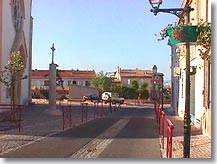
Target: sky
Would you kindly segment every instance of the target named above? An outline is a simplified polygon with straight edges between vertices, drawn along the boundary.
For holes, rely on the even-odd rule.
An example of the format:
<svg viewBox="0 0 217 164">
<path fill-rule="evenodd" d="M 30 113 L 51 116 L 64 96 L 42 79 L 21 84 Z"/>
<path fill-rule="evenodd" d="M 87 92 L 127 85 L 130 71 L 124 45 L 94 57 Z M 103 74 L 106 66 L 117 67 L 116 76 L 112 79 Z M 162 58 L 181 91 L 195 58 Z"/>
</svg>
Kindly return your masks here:
<svg viewBox="0 0 217 164">
<path fill-rule="evenodd" d="M 171 47 L 167 44 L 167 40 L 158 42 L 156 35 L 168 24 L 175 23 L 177 19 L 175 15 L 164 13 L 160 13 L 156 16 L 150 12 L 151 6 L 148 0 L 33 0 L 32 7 L 32 14 L 34 23 L 33 30 L 33 69 L 48 69 L 52 59 L 52 53 L 51 49 L 53 42 L 55 47 L 54 58 L 54 62 L 59 66 L 58 69 L 65 70 L 77 69 L 82 70 L 95 70 L 97 73 L 101 71 L 106 72 L 115 72 L 118 66 L 123 69 L 131 69 L 152 70 L 152 66 L 156 65 L 159 72 L 164 73 L 164 80 L 170 80 L 171 52 Z M 164 0 L 160 8 L 181 8 L 182 0 Z"/>
</svg>

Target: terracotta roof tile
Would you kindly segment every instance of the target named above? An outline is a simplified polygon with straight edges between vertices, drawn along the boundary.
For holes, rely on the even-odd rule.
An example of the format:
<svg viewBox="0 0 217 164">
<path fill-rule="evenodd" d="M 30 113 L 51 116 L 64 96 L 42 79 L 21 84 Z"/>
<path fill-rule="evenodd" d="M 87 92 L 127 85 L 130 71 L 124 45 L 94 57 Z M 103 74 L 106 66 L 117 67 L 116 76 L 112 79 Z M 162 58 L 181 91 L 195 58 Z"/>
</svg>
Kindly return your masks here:
<svg viewBox="0 0 217 164">
<path fill-rule="evenodd" d="M 81 78 L 92 78 L 96 77 L 96 74 L 94 70 L 61 70 L 60 72 L 60 76 L 62 77 L 66 77 Z M 49 70 L 32 70 L 32 76 L 35 77 L 42 77 L 49 76 Z"/>
<path fill-rule="evenodd" d="M 148 70 L 144 70 L 132 69 L 121 69 L 121 76 L 124 77 L 132 77 L 130 78 L 135 77 L 152 77 L 152 71 Z"/>
</svg>

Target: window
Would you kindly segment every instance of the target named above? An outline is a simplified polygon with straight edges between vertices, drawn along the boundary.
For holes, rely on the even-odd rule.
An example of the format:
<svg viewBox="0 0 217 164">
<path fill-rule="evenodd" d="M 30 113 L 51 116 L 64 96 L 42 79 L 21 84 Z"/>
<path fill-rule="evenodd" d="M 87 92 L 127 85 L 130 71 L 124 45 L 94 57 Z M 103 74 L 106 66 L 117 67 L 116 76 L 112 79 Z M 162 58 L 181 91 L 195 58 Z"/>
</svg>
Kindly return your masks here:
<svg viewBox="0 0 217 164">
<path fill-rule="evenodd" d="M 73 84 L 74 85 L 78 84 L 77 83 L 74 79 Z"/>
<path fill-rule="evenodd" d="M 159 80 L 159 76 L 154 76 L 154 80 Z"/>
<path fill-rule="evenodd" d="M 64 86 L 63 83 L 64 85 L 64 81 L 61 80 L 57 82 L 57 86 Z"/>
<path fill-rule="evenodd" d="M 10 88 L 6 88 L 6 98 L 10 98 L 11 96 L 11 92 Z"/>
<path fill-rule="evenodd" d="M 89 81 L 85 81 L 85 86 L 90 86 L 90 82 Z"/>
<path fill-rule="evenodd" d="M 128 79 L 127 82 L 128 85 L 132 84 L 131 83 L 131 79 Z"/>
<path fill-rule="evenodd" d="M 183 80 L 184 77 L 182 72 L 181 79 L 181 98 L 183 98 L 184 94 L 184 78 Z"/>
<path fill-rule="evenodd" d="M 69 84 L 67 84 L 68 86 L 72 85 L 72 81 L 68 81 L 67 83 Z"/>
<path fill-rule="evenodd" d="M 42 86 L 49 86 L 49 81 L 47 79 L 45 82 L 44 80 L 44 85 Z"/>
<path fill-rule="evenodd" d="M 79 81 L 79 85 L 82 86 L 84 86 L 84 81 Z"/>
</svg>

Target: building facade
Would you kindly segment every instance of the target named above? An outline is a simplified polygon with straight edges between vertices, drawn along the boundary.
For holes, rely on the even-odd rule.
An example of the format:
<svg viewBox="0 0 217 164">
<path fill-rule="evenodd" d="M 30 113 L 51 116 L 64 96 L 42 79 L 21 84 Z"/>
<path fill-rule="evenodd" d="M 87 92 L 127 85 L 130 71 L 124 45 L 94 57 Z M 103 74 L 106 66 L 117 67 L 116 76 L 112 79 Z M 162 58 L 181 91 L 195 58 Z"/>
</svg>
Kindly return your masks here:
<svg viewBox="0 0 217 164">
<path fill-rule="evenodd" d="M 190 68 L 194 69 L 194 73 L 190 74 L 190 108 L 191 122 L 199 128 L 201 128 L 204 134 L 211 136 L 211 79 L 211 62 L 204 60 L 200 57 L 198 47 L 195 45 L 190 45 Z M 190 12 L 190 23 L 193 25 L 198 25 L 200 21 L 207 22 L 211 22 L 211 0 L 183 0 L 183 6 L 184 8 L 187 2 L 195 10 Z M 186 49 L 185 45 L 180 45 L 182 46 L 178 46 L 180 75 L 179 78 L 179 94 L 178 115 L 184 119 L 185 107 L 185 87 L 186 85 L 185 80 L 186 72 L 185 59 Z"/>
<path fill-rule="evenodd" d="M 21 76 L 25 76 L 28 78 L 17 82 L 15 86 L 15 91 L 16 91 L 15 95 L 17 99 L 16 103 L 22 104 L 31 94 L 31 78 L 32 56 L 32 43 L 33 23 L 33 19 L 31 15 L 32 0 L 0 0 L 0 67 L 2 71 L 7 64 L 10 59 L 11 52 L 19 51 L 22 56 L 24 63 L 25 68 Z M 10 103 L 10 90 L 0 82 L 0 103 Z"/>
<path fill-rule="evenodd" d="M 163 74 L 161 73 L 157 73 L 157 74 L 155 77 L 152 70 L 148 70 L 130 69 L 122 69 L 119 67 L 118 67 L 114 74 L 114 79 L 116 84 L 118 85 L 131 86 L 132 81 L 136 80 L 140 87 L 144 82 L 148 83 L 148 85 L 146 89 L 149 91 L 150 96 L 150 100 L 154 100 L 156 98 L 160 98 L 161 94 L 161 91 L 154 86 L 163 86 Z"/>
<path fill-rule="evenodd" d="M 170 40 L 169 40 L 168 44 L 171 48 L 171 68 L 170 66 L 171 70 L 171 109 L 177 116 L 178 112 L 179 98 L 179 80 L 181 73 L 180 75 L 179 58 L 179 50 L 176 45 L 171 45 Z"/>
<path fill-rule="evenodd" d="M 60 94 L 69 94 L 69 86 L 73 85 L 89 87 L 90 85 L 91 80 L 96 77 L 96 74 L 94 70 L 57 70 L 58 74 L 58 76 L 62 79 L 57 81 L 56 91 Z M 46 92 L 50 91 L 49 90 L 49 70 L 32 70 L 32 82 L 31 80 L 32 95 L 33 97 L 37 95 L 35 94 Z"/>
</svg>

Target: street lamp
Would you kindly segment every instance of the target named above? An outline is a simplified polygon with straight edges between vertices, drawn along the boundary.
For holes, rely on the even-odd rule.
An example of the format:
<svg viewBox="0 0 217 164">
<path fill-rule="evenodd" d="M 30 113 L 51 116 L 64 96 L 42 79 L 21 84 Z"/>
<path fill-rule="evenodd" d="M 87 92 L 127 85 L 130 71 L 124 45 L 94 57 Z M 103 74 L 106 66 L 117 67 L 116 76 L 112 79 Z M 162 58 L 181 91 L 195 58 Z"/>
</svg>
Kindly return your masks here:
<svg viewBox="0 0 217 164">
<path fill-rule="evenodd" d="M 157 66 L 155 64 L 152 69 L 153 73 L 153 80 L 154 86 L 153 84 L 154 89 L 153 87 L 154 94 L 153 97 L 156 102 L 155 91 L 155 84 L 156 86 L 155 82 L 156 84 L 155 77 L 157 73 Z M 156 104 L 155 103 L 155 105 L 156 105 Z"/>
<path fill-rule="evenodd" d="M 191 126 L 190 105 L 190 43 L 188 42 L 186 42 L 186 84 L 185 101 L 185 105 L 184 124 L 184 147 L 183 154 L 184 158 L 190 158 L 190 138 Z M 169 13 L 175 15 L 179 18 L 180 18 L 183 23 L 185 19 L 185 15 L 187 19 L 186 22 L 188 25 L 190 22 L 190 12 L 195 10 L 188 5 L 189 0 L 187 0 L 186 6 L 183 8 L 177 8 L 163 9 L 159 9 L 160 5 L 162 4 L 162 0 L 149 0 L 149 4 L 150 3 L 152 7 L 151 12 L 153 12 L 155 16 L 158 12 Z"/>
<path fill-rule="evenodd" d="M 163 73 L 162 75 L 159 74 L 160 77 L 161 75 L 161 86 L 160 85 L 161 91 L 161 96 L 159 96 L 161 99 L 161 109 L 163 112 L 163 82 L 164 84 L 163 79 Z M 155 64 L 152 69 L 154 75 L 154 79 L 157 74 L 157 67 Z M 154 92 L 155 90 L 155 78 L 154 80 Z"/>
</svg>

